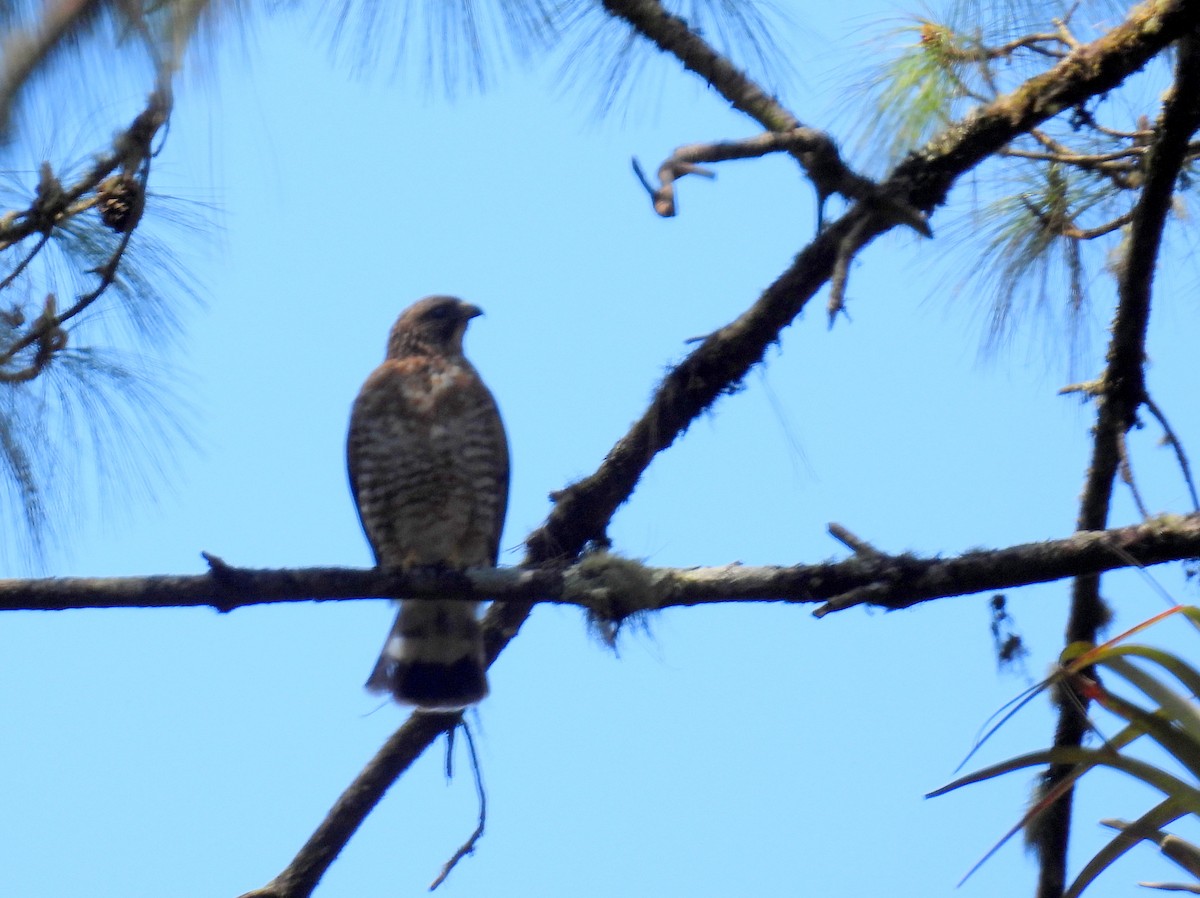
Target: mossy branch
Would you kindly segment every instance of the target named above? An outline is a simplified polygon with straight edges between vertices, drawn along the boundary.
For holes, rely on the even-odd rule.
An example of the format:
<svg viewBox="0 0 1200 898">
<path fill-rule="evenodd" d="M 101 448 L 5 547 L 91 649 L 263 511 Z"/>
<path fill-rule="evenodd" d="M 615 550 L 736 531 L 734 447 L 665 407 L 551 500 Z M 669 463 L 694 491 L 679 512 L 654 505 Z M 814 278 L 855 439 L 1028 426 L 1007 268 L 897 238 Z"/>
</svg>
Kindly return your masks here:
<svg viewBox="0 0 1200 898">
<path fill-rule="evenodd" d="M 948 557 L 890 554 L 873 547 L 842 560 L 787 566 L 730 565 L 687 568 L 654 567 L 607 552 L 592 552 L 568 567 L 479 568 L 460 573 L 431 570 L 404 572 L 343 568 L 261 569 L 237 568 L 211 556 L 208 574 L 95 578 L 0 579 L 0 610 L 56 610 L 127 607 L 210 607 L 223 613 L 258 604 L 390 598 L 570 604 L 586 608 L 596 619 L 617 622 L 633 614 L 669 608 L 733 602 L 782 602 L 819 604 L 817 616 L 861 604 L 896 610 L 936 599 L 1001 590 L 1132 566 L 1146 566 L 1200 557 L 1200 513 L 1186 516 L 1164 516 L 1136 526 L 1073 534 L 1065 538 L 994 549 L 979 549 Z"/>
</svg>

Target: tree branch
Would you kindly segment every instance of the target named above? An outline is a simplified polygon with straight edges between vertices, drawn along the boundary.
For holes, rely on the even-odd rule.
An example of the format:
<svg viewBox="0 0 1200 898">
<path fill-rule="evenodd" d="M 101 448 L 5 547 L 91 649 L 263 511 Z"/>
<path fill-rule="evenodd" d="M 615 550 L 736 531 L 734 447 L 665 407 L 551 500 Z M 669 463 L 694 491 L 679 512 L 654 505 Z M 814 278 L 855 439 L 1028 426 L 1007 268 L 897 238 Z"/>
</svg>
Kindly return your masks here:
<svg viewBox="0 0 1200 898">
<path fill-rule="evenodd" d="M 96 17 L 103 4 L 98 0 L 47 0 L 37 28 L 27 31 L 10 34 L 2 42 L 0 73 L 0 142 L 6 138 L 13 104 L 17 95 L 36 69 L 69 37 L 87 28 Z"/>
<path fill-rule="evenodd" d="M 797 256 L 793 263 L 742 316 L 706 337 L 696 350 L 665 376 L 646 412 L 616 445 L 593 475 L 554 495 L 555 507 L 545 525 L 526 542 L 539 561 L 570 556 L 591 539 L 603 544 L 607 522 L 618 506 L 626 500 L 654 456 L 667 447 L 722 394 L 734 388 L 830 277 L 846 238 L 861 227 L 862 247 L 896 222 L 860 203 L 818 235 Z M 1107 91 L 1200 20 L 1200 6 L 1179 1 L 1139 9 L 1117 28 L 1011 93 L 976 111 L 904 161 L 886 181 L 883 189 L 903 193 L 907 204 L 927 211 L 943 201 L 953 181 L 1025 130 L 1096 93 Z"/>
<path fill-rule="evenodd" d="M 1097 394 L 1097 413 L 1092 452 L 1076 527 L 1083 532 L 1106 527 L 1115 479 L 1121 468 L 1125 436 L 1136 423 L 1136 413 L 1147 397 L 1144 378 L 1145 342 L 1151 299 L 1151 287 L 1163 231 L 1181 167 L 1187 155 L 1189 141 L 1200 125 L 1200 39 L 1194 32 L 1180 40 L 1174 87 L 1164 104 L 1160 125 L 1146 155 L 1146 182 L 1132 213 L 1131 232 L 1118 283 L 1119 300 L 1112 328 L 1106 366 Z M 1040 867 L 1038 898 L 1058 898 L 1064 890 L 1073 790 L 1068 787 L 1043 815 L 1036 828 Z M 1111 615 L 1101 596 L 1099 574 L 1085 574 L 1074 581 L 1066 642 L 1093 641 Z M 1055 747 L 1079 746 L 1087 730 L 1085 695 L 1063 695 L 1054 742 Z M 1040 788 L 1044 794 L 1064 780 L 1073 769 L 1070 765 L 1054 765 L 1045 772 Z"/>
<path fill-rule="evenodd" d="M 801 126 L 800 121 L 776 99 L 768 95 L 766 91 L 689 27 L 686 21 L 669 13 L 658 0 L 603 0 L 603 6 L 609 14 L 628 23 L 641 35 L 655 44 L 661 51 L 677 58 L 686 68 L 699 76 L 722 95 L 736 109 L 742 112 L 770 131 L 791 131 Z"/>
<path fill-rule="evenodd" d="M 97 275 L 97 284 L 60 313 L 47 314 L 55 305 L 54 295 L 48 295 L 43 313 L 21 332 L 14 330 L 11 343 L 0 347 L 0 379 L 11 382 L 36 376 L 51 357 L 42 350 L 51 345 L 56 350 L 66 347 L 66 332 L 62 326 L 83 312 L 116 282 L 119 268 L 142 212 L 154 139 L 168 120 L 172 104 L 170 86 L 164 81 L 148 97 L 145 109 L 115 138 L 111 152 L 96 160 L 89 172 L 67 188 L 63 188 L 47 163 L 43 163 L 37 197 L 28 209 L 0 217 L 0 252 L 35 234 L 41 234 L 37 244 L 0 286 L 0 290 L 9 287 L 64 220 L 99 204 L 104 223 L 122 234 L 109 258 L 89 273 Z M 21 360 L 25 350 L 37 346 L 35 358 L 15 371 L 2 370 Z"/>
<path fill-rule="evenodd" d="M 1133 9 L 1124 21 L 1091 44 L 1081 45 L 1060 62 L 991 103 L 974 109 L 963 121 L 948 128 L 901 163 L 882 187 L 908 191 L 912 206 L 927 211 L 942 203 L 953 182 L 963 173 L 1010 142 L 1016 136 L 1098 94 L 1112 90 L 1170 44 L 1189 33 L 1200 23 L 1200 7 L 1189 0 L 1170 0 L 1166 2 L 1144 3 Z"/>
<path fill-rule="evenodd" d="M 1132 566 L 1148 566 L 1200 556 L 1200 512 L 1186 516 L 1164 516 L 1136 526 L 1073 534 L 1063 539 L 967 552 L 951 557 L 888 554 L 855 537 L 855 555 L 844 560 L 788 566 L 651 567 L 607 552 L 594 552 L 570 567 L 477 569 L 461 572 L 436 571 L 390 572 L 378 569 L 312 568 L 276 570 L 237 568 L 222 563 L 206 575 L 0 580 L 0 610 L 40 611 L 126 607 L 210 607 L 221 612 L 270 603 L 390 598 L 543 603 L 581 606 L 605 621 L 618 622 L 632 614 L 675 607 L 734 602 L 824 603 L 814 612 L 818 617 L 862 603 L 895 611 L 937 599 L 1008 589 Z M 836 523 L 829 529 L 843 542 L 852 537 Z"/>
<path fill-rule="evenodd" d="M 87 172 L 70 185 L 56 191 L 52 202 L 46 202 L 40 194 L 30 207 L 19 212 L 8 212 L 0 217 L 0 250 L 4 250 L 34 234 L 45 233 L 61 218 L 83 209 L 73 208 L 85 195 L 94 191 L 119 168 L 133 171 L 149 156 L 154 138 L 169 118 L 172 106 L 172 98 L 169 84 L 163 81 L 148 96 L 145 108 L 134 119 L 128 127 L 117 135 L 109 152 L 97 158 Z M 87 201 L 87 209 L 95 202 Z"/>
<path fill-rule="evenodd" d="M 832 194 L 839 193 L 852 200 L 875 203 L 890 210 L 897 219 L 928 235 L 928 226 L 920 215 L 910 208 L 897 204 L 894 195 L 880 192 L 874 181 L 853 171 L 841 158 L 835 142 L 826 132 L 803 126 L 799 119 L 708 43 L 681 18 L 670 14 L 658 0 L 604 0 L 603 5 L 608 13 L 627 22 L 641 35 L 652 42 L 663 52 L 673 55 L 689 70 L 700 76 L 735 108 L 750 117 L 768 131 L 792 135 L 787 145 L 774 148 L 786 151 L 799 162 L 816 189 L 820 205 Z"/>
<path fill-rule="evenodd" d="M 438 736 L 454 729 L 462 721 L 459 713 L 432 713 L 419 711 L 413 713 L 363 769 L 330 810 L 327 815 L 289 865 L 267 885 L 244 894 L 241 898 L 293 898 L 310 895 L 327 869 L 366 817 L 394 782 Z"/>
</svg>

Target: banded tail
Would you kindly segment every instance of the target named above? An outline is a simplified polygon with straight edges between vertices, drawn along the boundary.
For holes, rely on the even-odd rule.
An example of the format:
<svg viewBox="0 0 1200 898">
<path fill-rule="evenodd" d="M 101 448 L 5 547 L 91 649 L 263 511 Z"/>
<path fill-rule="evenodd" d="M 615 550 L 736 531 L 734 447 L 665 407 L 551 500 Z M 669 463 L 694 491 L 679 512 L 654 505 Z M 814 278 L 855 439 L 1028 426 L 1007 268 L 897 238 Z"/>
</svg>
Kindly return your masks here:
<svg viewBox="0 0 1200 898">
<path fill-rule="evenodd" d="M 391 695 L 396 701 L 430 710 L 459 710 L 482 700 L 488 692 L 482 631 L 477 616 L 477 602 L 412 600 L 400 602 L 400 609 L 380 656 L 366 684 L 368 691 Z"/>
</svg>

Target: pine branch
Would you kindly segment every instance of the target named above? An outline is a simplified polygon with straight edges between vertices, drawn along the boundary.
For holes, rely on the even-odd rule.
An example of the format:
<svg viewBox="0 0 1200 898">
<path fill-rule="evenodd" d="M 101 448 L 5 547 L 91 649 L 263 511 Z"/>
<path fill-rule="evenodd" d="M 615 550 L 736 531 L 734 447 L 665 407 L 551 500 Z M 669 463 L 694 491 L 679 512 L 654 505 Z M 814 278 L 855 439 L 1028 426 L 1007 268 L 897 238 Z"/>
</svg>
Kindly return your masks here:
<svg viewBox="0 0 1200 898">
<path fill-rule="evenodd" d="M 222 613 L 262 604 L 392 598 L 563 604 L 583 607 L 602 620 L 616 622 L 640 612 L 717 603 L 750 602 L 821 603 L 817 616 L 863 604 L 895 611 L 942 598 L 998 591 L 1134 566 L 1147 566 L 1200 557 L 1200 512 L 1186 516 L 1164 516 L 1136 526 L 1072 534 L 1062 539 L 970 551 L 950 557 L 889 554 L 862 542 L 850 559 L 788 566 L 653 567 L 606 552 L 594 552 L 569 567 L 473 569 L 462 573 L 428 570 L 401 573 L 376 569 L 310 568 L 277 570 L 236 568 L 210 556 L 212 569 L 205 575 L 0 580 L 0 611 L 134 607 L 145 608 L 210 607 Z M 835 523 L 830 532 L 846 532 Z"/>
<path fill-rule="evenodd" d="M 913 207 L 928 210 L 943 203 L 950 187 L 961 174 L 998 151 L 1019 135 L 1093 97 L 1111 90 L 1168 46 L 1200 25 L 1200 6 L 1188 0 L 1143 3 L 1131 10 L 1126 20 L 1094 42 L 1080 46 L 1060 62 L 991 103 L 974 109 L 963 121 L 948 128 L 901 163 L 882 187 L 906 191 Z"/>
<path fill-rule="evenodd" d="M 110 208 L 106 222 L 122 235 L 108 259 L 90 273 L 97 275 L 97 284 L 59 313 L 53 294 L 46 297 L 42 314 L 21 331 L 16 331 L 9 345 L 0 346 L 0 368 L 12 364 L 24 350 L 36 345 L 40 352 L 33 362 L 3 376 L 10 381 L 36 376 L 50 357 L 40 355 L 42 347 L 53 345 L 56 351 L 67 345 L 64 325 L 88 308 L 116 282 L 118 271 L 141 215 L 154 140 L 168 120 L 173 102 L 168 82 L 163 81 L 148 97 L 145 109 L 115 138 L 110 152 L 97 159 L 89 170 L 72 184 L 63 188 L 47 163 L 43 163 L 37 197 L 27 209 L 0 216 L 0 253 L 35 234 L 42 235 L 35 246 L 3 283 L 6 288 L 47 241 L 55 229 L 74 216 L 108 200 L 119 199 L 125 211 L 118 216 Z"/>
<path fill-rule="evenodd" d="M 1118 302 L 1104 373 L 1097 391 L 1097 422 L 1093 430 L 1093 448 L 1076 527 L 1082 531 L 1106 527 L 1113 489 L 1122 464 L 1124 440 L 1147 396 L 1144 375 L 1146 333 L 1149 321 L 1152 281 L 1167 215 L 1170 211 L 1177 179 L 1188 154 L 1188 143 L 1200 126 L 1200 37 L 1193 33 L 1180 40 L 1174 87 L 1165 102 L 1159 127 L 1146 155 L 1146 183 L 1132 212 L 1131 233 L 1119 275 Z M 1041 864 L 1038 891 L 1039 898 L 1058 898 L 1064 890 L 1073 792 L 1069 787 L 1044 813 L 1033 832 Z M 1086 574 L 1075 579 L 1066 642 L 1093 641 L 1111 613 L 1100 595 L 1100 574 Z M 1055 748 L 1080 745 L 1089 727 L 1084 712 L 1088 701 L 1084 695 L 1063 695 L 1054 740 Z M 1071 773 L 1072 766 L 1054 765 L 1045 772 L 1039 789 L 1051 790 Z"/>
<path fill-rule="evenodd" d="M 645 414 L 612 449 L 596 473 L 554 496 L 556 505 L 545 526 L 527 540 L 538 561 L 570 556 L 590 540 L 603 543 L 609 518 L 630 495 L 648 464 L 723 394 L 736 387 L 789 323 L 830 279 L 846 242 L 855 235 L 863 246 L 897 223 L 871 206 L 857 205 L 819 234 L 797 256 L 793 263 L 742 316 L 710 335 L 664 379 Z M 929 211 L 942 201 L 955 180 L 1024 131 L 1092 95 L 1108 91 L 1200 20 L 1200 5 L 1178 1 L 1136 10 L 1126 21 L 1096 42 L 1082 47 L 1058 65 L 952 127 L 898 167 L 880 189 L 902 195 L 902 204 Z"/>
<path fill-rule="evenodd" d="M 104 4 L 98 0 L 47 0 L 38 27 L 25 32 L 18 32 L 5 37 L 0 48 L 0 111 L 0 141 L 6 139 L 12 107 L 17 95 L 32 75 L 55 50 L 76 34 L 86 29 Z"/>
<path fill-rule="evenodd" d="M 106 179 L 120 168 L 135 172 L 151 153 L 151 146 L 155 137 L 167 121 L 171 111 L 172 99 L 169 83 L 163 82 L 148 95 L 145 108 L 134 119 L 129 126 L 117 135 L 109 151 L 97 157 L 91 167 L 70 185 L 57 187 L 49 200 L 40 189 L 38 198 L 26 209 L 0 215 L 0 252 L 35 234 L 46 234 L 59 222 L 95 205 L 96 200 L 87 196 L 97 190 Z"/>
<path fill-rule="evenodd" d="M 415 712 L 390 738 L 358 775 L 334 805 L 291 863 L 267 885 L 244 894 L 241 898 L 296 898 L 311 895 L 326 870 L 387 790 L 437 737 L 454 729 L 462 719 L 459 713 Z"/>
<path fill-rule="evenodd" d="M 896 194 L 882 192 L 872 180 L 853 171 L 840 156 L 836 143 L 827 132 L 803 126 L 798 118 L 711 45 L 682 19 L 669 13 L 658 0 L 604 0 L 604 8 L 611 15 L 627 22 L 641 35 L 652 42 L 663 52 L 673 55 L 689 70 L 700 76 L 735 108 L 754 120 L 769 132 L 788 135 L 776 144 L 754 152 L 718 158 L 735 158 L 782 150 L 797 160 L 816 189 L 820 208 L 826 198 L 836 193 L 886 210 L 895 221 L 907 224 L 926 236 L 930 236 L 925 219 L 911 207 L 897 201 Z M 771 143 L 773 138 L 761 135 L 750 140 Z"/>
<path fill-rule="evenodd" d="M 606 12 L 629 23 L 638 33 L 655 44 L 663 52 L 675 56 L 689 70 L 698 75 L 727 99 L 732 106 L 755 120 L 769 131 L 791 131 L 801 126 L 800 121 L 776 99 L 768 95 L 765 90 L 688 26 L 684 20 L 669 13 L 658 0 L 604 0 L 603 5 Z"/>
</svg>

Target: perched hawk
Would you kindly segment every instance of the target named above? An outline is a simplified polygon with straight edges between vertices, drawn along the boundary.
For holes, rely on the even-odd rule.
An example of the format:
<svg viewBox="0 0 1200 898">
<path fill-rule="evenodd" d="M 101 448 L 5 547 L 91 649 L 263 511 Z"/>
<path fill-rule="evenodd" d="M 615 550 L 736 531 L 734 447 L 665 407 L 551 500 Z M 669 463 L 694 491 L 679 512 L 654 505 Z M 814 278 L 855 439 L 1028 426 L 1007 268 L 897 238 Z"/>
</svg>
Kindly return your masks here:
<svg viewBox="0 0 1200 898">
<path fill-rule="evenodd" d="M 480 308 L 452 297 L 434 296 L 420 300 L 403 312 L 391 330 L 384 362 L 366 380 L 352 408 L 347 447 L 349 479 L 361 521 L 379 566 L 406 569 L 426 566 L 453 569 L 495 565 L 507 503 L 509 462 L 505 431 L 493 397 L 463 353 L 462 340 L 469 320 L 482 314 Z M 459 709 L 481 700 L 487 693 L 484 652 L 476 602 L 412 600 L 402 602 L 394 625 L 366 685 L 369 690 L 390 693 L 397 701 L 432 709 Z"/>
</svg>

